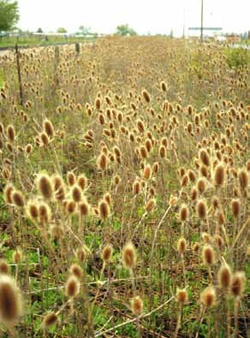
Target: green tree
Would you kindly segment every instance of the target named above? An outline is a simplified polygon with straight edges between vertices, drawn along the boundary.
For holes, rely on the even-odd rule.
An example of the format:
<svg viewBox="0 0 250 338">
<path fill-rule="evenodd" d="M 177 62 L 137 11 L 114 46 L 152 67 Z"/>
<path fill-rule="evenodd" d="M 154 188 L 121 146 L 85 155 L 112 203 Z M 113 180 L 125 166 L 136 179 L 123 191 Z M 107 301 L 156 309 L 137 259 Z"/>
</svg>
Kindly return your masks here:
<svg viewBox="0 0 250 338">
<path fill-rule="evenodd" d="M 82 25 L 79 27 L 80 34 L 85 35 L 91 34 L 90 33 L 91 29 L 88 27 L 86 27 Z"/>
<path fill-rule="evenodd" d="M 0 1 L 0 31 L 9 31 L 13 29 L 18 21 L 19 17 L 18 10 L 18 5 L 17 1 L 1 0 Z"/>
<path fill-rule="evenodd" d="M 38 28 L 37 31 L 37 33 L 43 33 L 43 32 L 42 28 Z"/>
<path fill-rule="evenodd" d="M 126 36 L 134 36 L 138 34 L 133 29 L 128 26 L 128 24 L 122 24 L 124 25 L 120 25 L 116 27 L 116 33 L 117 35 Z"/>
<path fill-rule="evenodd" d="M 67 30 L 65 28 L 61 27 L 57 29 L 57 33 L 67 33 Z"/>
</svg>

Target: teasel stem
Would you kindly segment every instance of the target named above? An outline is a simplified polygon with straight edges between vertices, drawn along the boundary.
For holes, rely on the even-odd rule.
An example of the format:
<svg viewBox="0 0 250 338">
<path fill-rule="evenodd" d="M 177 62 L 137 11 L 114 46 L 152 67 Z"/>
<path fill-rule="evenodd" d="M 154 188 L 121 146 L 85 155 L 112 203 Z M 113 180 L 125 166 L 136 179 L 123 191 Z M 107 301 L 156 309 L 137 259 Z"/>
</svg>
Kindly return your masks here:
<svg viewBox="0 0 250 338">
<path fill-rule="evenodd" d="M 178 333 L 181 326 L 181 320 L 182 316 L 183 304 L 179 304 L 179 308 L 177 322 L 176 328 L 174 336 L 174 338 L 177 338 L 178 337 Z"/>
</svg>

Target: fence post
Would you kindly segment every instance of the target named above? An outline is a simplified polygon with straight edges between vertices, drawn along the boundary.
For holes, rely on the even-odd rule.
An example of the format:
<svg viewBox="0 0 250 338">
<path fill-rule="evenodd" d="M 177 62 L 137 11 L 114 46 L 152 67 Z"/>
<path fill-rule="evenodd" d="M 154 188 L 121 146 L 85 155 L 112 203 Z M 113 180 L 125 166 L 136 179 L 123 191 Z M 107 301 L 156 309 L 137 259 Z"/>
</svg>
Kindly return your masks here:
<svg viewBox="0 0 250 338">
<path fill-rule="evenodd" d="M 77 55 L 81 54 L 80 53 L 80 45 L 77 41 L 77 43 L 75 43 L 75 50 Z"/>
<path fill-rule="evenodd" d="M 18 74 L 19 90 L 20 99 L 20 103 L 23 107 L 23 94 L 22 81 L 21 74 L 20 63 L 20 59 L 19 59 L 20 57 L 18 48 L 18 44 L 16 42 L 15 49 L 16 53 L 17 69 Z"/>
</svg>

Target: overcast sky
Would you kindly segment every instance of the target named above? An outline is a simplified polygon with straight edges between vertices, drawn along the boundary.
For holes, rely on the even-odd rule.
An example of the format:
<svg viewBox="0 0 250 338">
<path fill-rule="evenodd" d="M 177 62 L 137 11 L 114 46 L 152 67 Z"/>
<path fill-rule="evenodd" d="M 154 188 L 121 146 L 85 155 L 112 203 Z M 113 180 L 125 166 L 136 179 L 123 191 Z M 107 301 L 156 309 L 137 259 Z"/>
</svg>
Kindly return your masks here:
<svg viewBox="0 0 250 338">
<path fill-rule="evenodd" d="M 90 27 L 92 32 L 105 33 L 113 33 L 118 24 L 127 24 L 140 34 L 157 34 L 155 33 L 168 34 L 172 28 L 175 36 L 182 35 L 184 22 L 185 22 L 186 32 L 189 26 L 200 26 L 200 14 L 201 0 L 69 0 L 18 0 L 19 6 L 20 20 L 17 26 L 24 30 L 36 31 L 40 27 L 45 31 L 55 31 L 60 27 L 64 27 L 70 32 L 76 32 L 80 25 Z M 204 26 L 222 27 L 224 32 L 244 32 L 250 29 L 250 0 L 204 0 Z"/>
</svg>

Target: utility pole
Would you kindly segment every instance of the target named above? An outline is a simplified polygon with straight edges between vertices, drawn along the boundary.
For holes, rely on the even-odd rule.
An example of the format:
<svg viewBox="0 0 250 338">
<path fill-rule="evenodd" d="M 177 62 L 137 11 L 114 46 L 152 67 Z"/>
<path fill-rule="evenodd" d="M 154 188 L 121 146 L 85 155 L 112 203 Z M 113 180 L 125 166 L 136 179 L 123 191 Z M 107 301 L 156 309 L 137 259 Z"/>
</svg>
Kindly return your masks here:
<svg viewBox="0 0 250 338">
<path fill-rule="evenodd" d="M 201 34 L 200 37 L 202 43 L 203 40 L 203 0 L 201 0 Z"/>
</svg>

